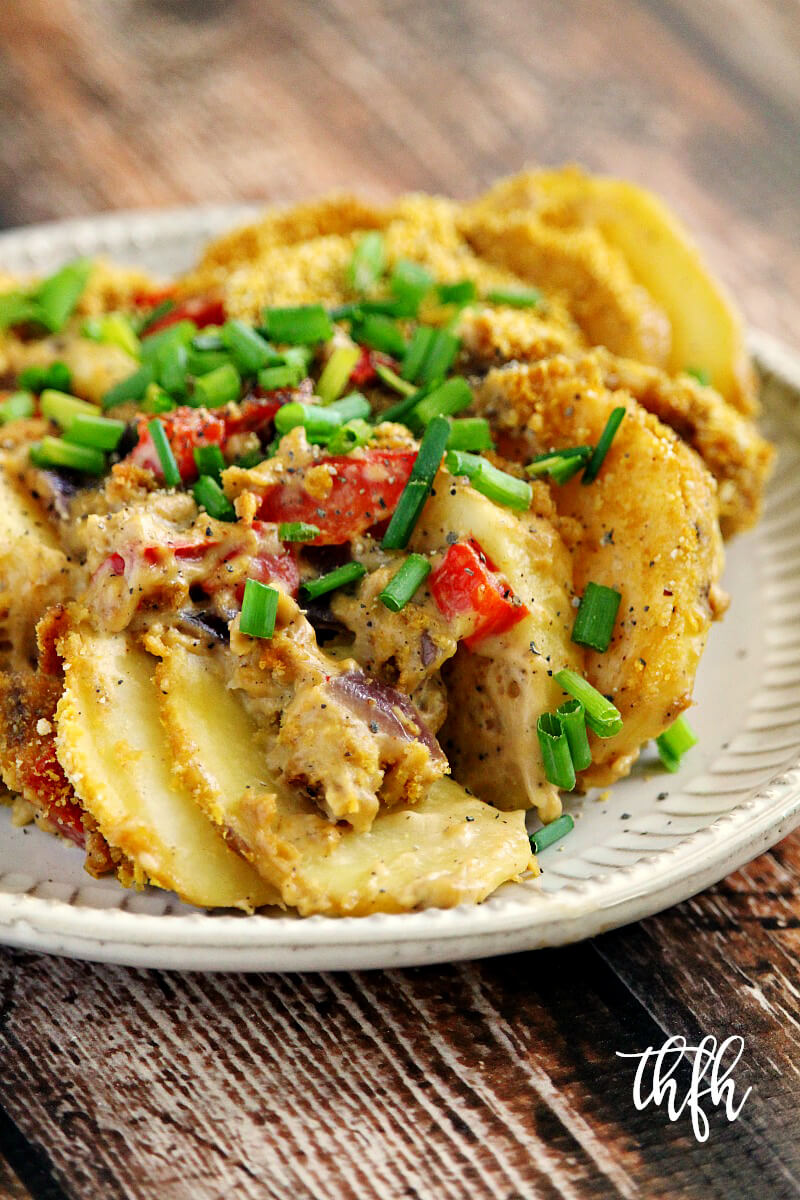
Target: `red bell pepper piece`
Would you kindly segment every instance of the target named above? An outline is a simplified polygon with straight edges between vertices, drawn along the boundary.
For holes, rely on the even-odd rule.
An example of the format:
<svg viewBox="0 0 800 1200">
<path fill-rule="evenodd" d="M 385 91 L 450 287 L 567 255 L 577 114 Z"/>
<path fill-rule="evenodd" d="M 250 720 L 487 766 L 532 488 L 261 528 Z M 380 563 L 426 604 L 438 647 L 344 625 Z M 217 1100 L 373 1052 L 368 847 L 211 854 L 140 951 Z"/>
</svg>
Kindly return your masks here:
<svg viewBox="0 0 800 1200">
<path fill-rule="evenodd" d="M 172 309 L 146 328 L 146 337 L 184 320 L 192 320 L 199 328 L 222 325 L 226 320 L 223 302 L 219 298 L 207 297 L 191 297 L 176 303 Z M 146 305 L 155 308 L 158 304 L 171 297 L 169 290 L 147 297 Z"/>
<path fill-rule="evenodd" d="M 476 618 L 475 628 L 464 640 L 466 646 L 472 649 L 485 637 L 505 632 L 529 613 L 527 607 L 516 599 L 508 583 L 488 559 L 477 542 L 473 540 L 467 543 L 459 542 L 449 546 L 441 563 L 430 576 L 429 587 L 439 610 L 448 618 L 472 613 Z"/>
<path fill-rule="evenodd" d="M 226 435 L 226 422 L 224 418 L 206 410 L 183 407 L 160 416 L 175 457 L 183 482 L 190 482 L 198 477 L 193 455 L 194 447 L 215 444 L 223 445 Z M 158 479 L 163 479 L 163 470 L 148 428 L 149 416 L 141 417 L 138 426 L 139 441 L 129 455 L 129 460 L 140 466 L 150 468 Z"/>
</svg>

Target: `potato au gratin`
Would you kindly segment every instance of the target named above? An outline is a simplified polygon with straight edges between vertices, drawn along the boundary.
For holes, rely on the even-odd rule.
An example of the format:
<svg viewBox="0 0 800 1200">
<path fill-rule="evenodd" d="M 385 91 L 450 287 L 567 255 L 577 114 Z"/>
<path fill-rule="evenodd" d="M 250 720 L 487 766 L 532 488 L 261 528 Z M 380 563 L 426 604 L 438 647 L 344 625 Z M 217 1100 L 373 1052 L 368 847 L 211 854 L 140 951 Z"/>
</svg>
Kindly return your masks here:
<svg viewBox="0 0 800 1200">
<path fill-rule="evenodd" d="M 481 901 L 504 882 L 537 870 L 534 852 L 566 829 L 561 796 L 624 777 L 652 738 L 671 769 L 694 739 L 684 714 L 711 622 L 724 612 L 722 539 L 755 522 L 772 451 L 756 430 L 757 395 L 737 316 L 679 225 L 652 196 L 629 184 L 568 170 L 523 173 L 468 204 L 415 194 L 383 208 L 344 196 L 276 212 L 211 244 L 191 272 L 167 284 L 104 262 L 73 261 L 43 280 L 0 280 L 0 525 L 0 768 L 17 823 L 29 820 L 83 848 L 92 875 L 114 872 L 124 885 L 161 887 L 196 905 L 352 916 Z"/>
</svg>

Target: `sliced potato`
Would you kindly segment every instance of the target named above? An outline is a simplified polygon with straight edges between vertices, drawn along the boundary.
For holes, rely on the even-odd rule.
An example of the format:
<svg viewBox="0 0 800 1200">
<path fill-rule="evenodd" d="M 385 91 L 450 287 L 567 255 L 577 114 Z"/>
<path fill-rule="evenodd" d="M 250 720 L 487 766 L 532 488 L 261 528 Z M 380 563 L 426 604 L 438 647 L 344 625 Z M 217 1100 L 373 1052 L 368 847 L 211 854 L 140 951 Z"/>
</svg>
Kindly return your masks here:
<svg viewBox="0 0 800 1200">
<path fill-rule="evenodd" d="M 177 893 L 184 901 L 204 907 L 238 907 L 248 911 L 277 900 L 274 890 L 258 876 L 251 866 L 228 846 L 219 831 L 206 818 L 172 773 L 168 743 L 158 717 L 158 698 L 153 676 L 155 661 L 125 634 L 98 634 L 84 626 L 71 629 L 58 643 L 65 667 L 65 686 L 57 711 L 57 746 L 59 759 L 81 801 L 94 818 L 107 841 L 130 859 L 136 883 L 148 882 Z"/>
<path fill-rule="evenodd" d="M 439 780 L 418 804 L 381 812 L 368 832 L 357 833 L 344 823 L 334 824 L 323 817 L 313 803 L 269 776 L 251 721 L 238 696 L 226 687 L 214 655 L 172 631 L 147 643 L 163 657 L 157 673 L 163 718 L 170 735 L 177 776 L 212 820 L 226 829 L 263 875 L 279 889 L 283 902 L 297 908 L 301 914 L 360 915 L 480 901 L 503 882 L 533 865 L 522 813 L 504 814 L 473 798 L 451 780 Z"/>
<path fill-rule="evenodd" d="M 569 556 L 554 525 L 545 517 L 532 513 L 521 516 L 498 506 L 466 484 L 442 472 L 415 530 L 412 547 L 423 552 L 444 548 L 447 538 L 475 539 L 528 608 L 530 613 L 505 634 L 484 639 L 473 652 L 462 645 L 446 670 L 449 698 L 449 715 L 440 737 L 455 774 L 481 797 L 504 809 L 536 807 L 544 822 L 561 815 L 559 791 L 545 779 L 536 729 L 539 716 L 563 702 L 563 691 L 552 681 L 553 672 L 567 666 L 580 671 L 582 663 L 580 651 L 570 640 L 573 611 L 570 603 L 572 572 Z"/>
</svg>

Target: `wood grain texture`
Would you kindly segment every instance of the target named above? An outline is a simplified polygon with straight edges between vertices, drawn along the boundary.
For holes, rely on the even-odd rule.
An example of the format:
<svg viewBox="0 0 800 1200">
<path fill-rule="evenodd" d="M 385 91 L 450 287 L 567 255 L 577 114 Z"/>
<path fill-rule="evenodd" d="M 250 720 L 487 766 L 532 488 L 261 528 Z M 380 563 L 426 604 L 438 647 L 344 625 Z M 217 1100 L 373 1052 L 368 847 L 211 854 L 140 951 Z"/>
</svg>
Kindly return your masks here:
<svg viewBox="0 0 800 1200">
<path fill-rule="evenodd" d="M 349 975 L 203 977 L 114 969 L 0 951 L 0 1198 L 7 1200 L 163 1200 L 399 1198 L 653 1197 L 739 1200 L 800 1194 L 800 836 L 793 837 L 708 892 L 655 918 L 577 947 L 459 966 Z M 753 323 L 800 344 L 799 6 L 796 0 L 642 0 L 438 0 L 7 0 L 0 4 L 0 224 L 11 225 L 110 208 L 246 199 L 285 201 L 344 187 L 384 196 L 419 187 L 467 196 L 526 163 L 571 160 L 633 177 L 662 193 L 683 216 Z M 660 1110 L 634 1111 L 631 1061 L 615 1057 L 678 1035 L 742 1033 L 747 1050 L 735 1078 L 753 1090 L 735 1125 L 717 1113 L 705 1146 Z"/>
</svg>

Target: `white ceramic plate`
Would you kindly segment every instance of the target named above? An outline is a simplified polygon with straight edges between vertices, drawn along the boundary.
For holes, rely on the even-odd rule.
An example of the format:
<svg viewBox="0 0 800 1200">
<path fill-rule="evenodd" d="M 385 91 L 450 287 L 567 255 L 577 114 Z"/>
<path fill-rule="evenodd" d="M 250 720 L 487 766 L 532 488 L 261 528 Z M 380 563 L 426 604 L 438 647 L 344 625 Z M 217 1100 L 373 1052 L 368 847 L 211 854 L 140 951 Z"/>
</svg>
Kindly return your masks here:
<svg viewBox="0 0 800 1200">
<path fill-rule="evenodd" d="M 93 880 L 81 870 L 82 854 L 33 828 L 12 829 L 8 811 L 0 810 L 0 942 L 23 948 L 130 965 L 203 970 L 286 970 L 384 967 L 461 959 L 561 944 L 581 939 L 641 918 L 696 893 L 767 849 L 800 823 L 800 624 L 796 617 L 800 592 L 800 360 L 764 336 L 752 340 L 764 380 L 765 422 L 768 434 L 780 443 L 780 454 L 762 525 L 730 546 L 725 581 L 734 601 L 724 622 L 714 630 L 698 677 L 692 723 L 701 737 L 678 776 L 659 771 L 654 754 L 645 754 L 635 774 L 602 798 L 591 796 L 568 802 L 577 824 L 567 840 L 542 854 L 540 880 L 505 886 L 481 906 L 346 919 L 276 915 L 215 915 L 192 909 L 159 891 L 126 892 L 114 880 Z M 103 254 L 166 276 L 188 266 L 205 240 L 253 214 L 253 209 L 231 208 L 111 215 L 30 228 L 0 235 L 0 268 L 15 272 L 48 271 L 76 254 Z"/>
</svg>

